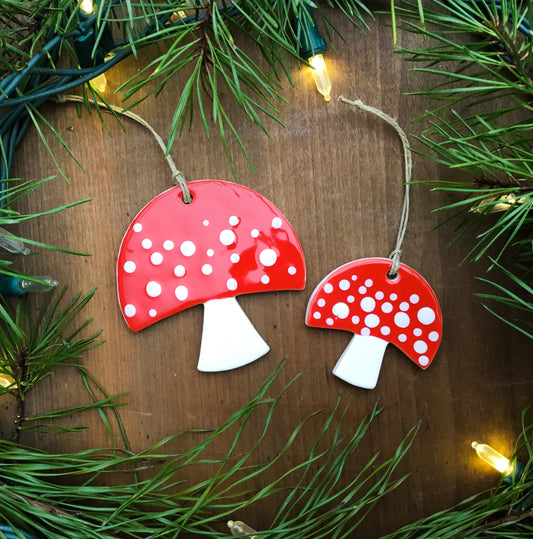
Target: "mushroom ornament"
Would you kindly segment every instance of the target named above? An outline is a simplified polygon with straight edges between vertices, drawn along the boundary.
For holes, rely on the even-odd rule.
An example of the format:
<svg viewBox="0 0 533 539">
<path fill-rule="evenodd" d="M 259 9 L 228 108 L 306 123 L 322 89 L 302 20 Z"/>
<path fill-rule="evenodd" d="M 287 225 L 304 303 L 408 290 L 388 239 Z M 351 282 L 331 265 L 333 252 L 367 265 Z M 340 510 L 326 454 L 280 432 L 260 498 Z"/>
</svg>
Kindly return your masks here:
<svg viewBox="0 0 533 539">
<path fill-rule="evenodd" d="M 198 370 L 203 371 L 221 371 L 236 368 L 256 360 L 268 352 L 269 348 L 236 301 L 237 295 L 278 290 L 304 289 L 305 283 L 305 265 L 301 245 L 293 229 L 280 211 L 269 201 L 254 191 L 234 183 L 212 180 L 202 180 L 188 183 L 193 201 L 185 204 L 181 187 L 174 187 L 156 197 L 141 210 L 129 227 L 120 246 L 117 265 L 117 283 L 119 304 L 125 320 L 131 330 L 138 331 L 162 319 L 198 304 L 204 304 L 204 320 Z"/>
<path fill-rule="evenodd" d="M 355 386 L 371 389 L 376 385 L 387 343 L 393 343 L 409 357 L 415 364 L 424 369 L 430 365 L 438 349 L 442 334 L 442 316 L 436 296 L 427 282 L 415 271 L 402 263 L 394 280 L 388 276 L 392 260 L 384 258 L 367 258 L 350 262 L 338 268 L 325 277 L 314 291 L 309 301 L 306 314 L 306 325 L 313 327 L 338 329 L 353 332 L 354 336 L 333 369 L 336 376 Z"/>
</svg>

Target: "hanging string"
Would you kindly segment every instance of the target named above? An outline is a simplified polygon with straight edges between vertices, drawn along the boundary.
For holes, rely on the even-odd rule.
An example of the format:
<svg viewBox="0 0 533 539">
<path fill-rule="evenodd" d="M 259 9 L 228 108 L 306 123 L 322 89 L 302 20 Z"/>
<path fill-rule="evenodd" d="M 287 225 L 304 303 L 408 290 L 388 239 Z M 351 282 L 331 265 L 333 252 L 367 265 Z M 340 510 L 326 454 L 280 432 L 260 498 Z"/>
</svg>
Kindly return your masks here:
<svg viewBox="0 0 533 539">
<path fill-rule="evenodd" d="M 389 271 L 389 277 L 396 278 L 400 266 L 401 250 L 402 245 L 406 232 L 409 214 L 409 189 L 411 180 L 412 168 L 412 157 L 407 136 L 395 119 L 378 109 L 364 104 L 361 100 L 352 101 L 341 96 L 337 99 L 345 103 L 359 108 L 375 115 L 389 124 L 395 129 L 402 143 L 404 159 L 404 174 L 405 178 L 404 197 L 401 216 L 398 231 L 395 248 L 389 256 L 392 262 L 391 268 Z"/>
<path fill-rule="evenodd" d="M 181 187 L 183 195 L 183 201 L 186 205 L 192 202 L 192 197 L 185 178 L 182 172 L 178 170 L 171 156 L 167 153 L 165 144 L 163 140 L 150 124 L 140 116 L 130 111 L 117 106 L 96 101 L 89 101 L 91 104 L 101 106 L 103 110 L 111 108 L 114 112 L 132 119 L 149 130 L 163 151 L 168 164 L 171 170 L 173 181 Z M 59 103 L 70 102 L 75 102 L 84 103 L 88 102 L 82 96 L 72 95 L 67 95 L 59 94 L 53 99 Z"/>
</svg>

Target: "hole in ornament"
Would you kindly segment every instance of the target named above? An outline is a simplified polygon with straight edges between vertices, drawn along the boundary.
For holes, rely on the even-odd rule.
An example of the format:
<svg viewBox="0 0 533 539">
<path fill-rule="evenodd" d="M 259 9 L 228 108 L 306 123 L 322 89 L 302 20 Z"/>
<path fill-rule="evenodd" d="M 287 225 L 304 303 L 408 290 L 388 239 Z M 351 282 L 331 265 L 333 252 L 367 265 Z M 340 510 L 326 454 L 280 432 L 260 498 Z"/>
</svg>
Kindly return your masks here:
<svg viewBox="0 0 533 539">
<path fill-rule="evenodd" d="M 387 277 L 389 281 L 394 281 L 398 280 L 399 276 L 399 273 L 397 272 L 394 274 L 389 271 L 387 274 Z"/>
<path fill-rule="evenodd" d="M 193 201 L 194 196 L 193 198 L 192 192 L 189 191 L 189 200 L 186 200 L 184 197 L 184 193 L 182 192 L 181 191 L 178 195 L 178 199 L 183 203 L 187 205 L 191 204 Z"/>
</svg>

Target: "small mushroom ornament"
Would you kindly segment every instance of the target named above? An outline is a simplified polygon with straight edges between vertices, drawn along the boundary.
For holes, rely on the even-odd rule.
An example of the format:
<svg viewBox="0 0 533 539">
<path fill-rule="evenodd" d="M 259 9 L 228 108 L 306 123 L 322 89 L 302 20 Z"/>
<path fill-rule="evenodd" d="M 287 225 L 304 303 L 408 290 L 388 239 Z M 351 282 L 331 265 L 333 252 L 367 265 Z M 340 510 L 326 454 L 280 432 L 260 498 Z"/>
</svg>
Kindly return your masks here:
<svg viewBox="0 0 533 539">
<path fill-rule="evenodd" d="M 256 330 L 236 300 L 236 295 L 279 290 L 303 289 L 305 285 L 305 265 L 301 245 L 294 231 L 282 213 L 269 201 L 254 191 L 234 183 L 214 180 L 200 180 L 189 184 L 193 202 L 185 205 L 181 187 L 174 187 L 156 197 L 141 210 L 129 227 L 120 246 L 117 265 L 117 283 L 119 303 L 124 319 L 131 330 L 138 331 L 164 318 L 198 304 L 204 304 L 204 320 L 198 370 L 203 371 L 221 371 L 236 368 L 258 359 L 269 351 L 269 347 Z"/>
<path fill-rule="evenodd" d="M 336 269 L 325 277 L 315 289 L 309 301 L 306 314 L 306 325 L 313 327 L 337 329 L 353 332 L 354 336 L 333 369 L 333 374 L 351 384 L 362 388 L 373 389 L 376 385 L 387 343 L 393 343 L 421 368 L 426 369 L 432 361 L 438 349 L 442 334 L 442 316 L 436 296 L 427 282 L 414 270 L 402 263 L 394 280 L 388 276 L 392 260 L 383 258 L 367 258 L 350 262 Z"/>
</svg>

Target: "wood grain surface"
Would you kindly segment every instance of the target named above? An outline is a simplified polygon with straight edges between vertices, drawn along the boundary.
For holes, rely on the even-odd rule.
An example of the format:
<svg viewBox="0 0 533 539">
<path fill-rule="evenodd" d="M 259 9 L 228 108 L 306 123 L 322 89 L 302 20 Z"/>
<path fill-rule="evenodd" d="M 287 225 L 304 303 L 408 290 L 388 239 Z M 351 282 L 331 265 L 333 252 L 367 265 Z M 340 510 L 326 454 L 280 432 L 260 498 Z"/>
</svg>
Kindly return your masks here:
<svg viewBox="0 0 533 539">
<path fill-rule="evenodd" d="M 241 296 L 239 302 L 272 350 L 261 359 L 235 371 L 208 374 L 196 371 L 202 324 L 202 306 L 192 308 L 133 334 L 122 319 L 116 296 L 115 265 L 120 241 L 135 214 L 152 198 L 172 185 L 169 169 L 151 134 L 128 118 L 119 123 L 109 114 L 104 127 L 95 113 L 79 112 L 77 105 L 49 103 L 41 111 L 65 140 L 83 168 L 78 167 L 51 135 L 47 138 L 71 184 L 58 176 L 28 198 L 22 210 L 46 209 L 89 197 L 91 202 L 55 215 L 24 223 L 18 231 L 24 237 L 91 254 L 85 258 L 46 251 L 25 260 L 25 270 L 54 276 L 73 293 L 98 288 L 86 311 L 94 330 L 102 328 L 106 343 L 87 354 L 83 362 L 111 394 L 128 392 L 121 414 L 134 451 L 184 429 L 219 426 L 228 415 L 250 400 L 265 379 L 285 357 L 287 361 L 271 392 L 275 395 L 298 373 L 303 373 L 280 403 L 271 429 L 254 458 L 258 464 L 273 459 L 299 421 L 321 408 L 325 412 L 312 418 L 276 471 L 295 464 L 308 453 L 327 413 L 333 409 L 338 398 L 348 409 L 342 430 L 348 437 L 378 400 L 383 409 L 343 474 L 347 482 L 377 450 L 389 457 L 408 430 L 420 420 L 420 431 L 396 475 L 411 473 L 406 482 L 377 506 L 362 524 L 358 537 L 375 538 L 496 484 L 499 476 L 476 458 L 469 444 L 476 438 L 510 454 L 520 429 L 521 410 L 531 403 L 533 372 L 530 342 L 492 317 L 473 294 L 482 290 L 475 278 L 485 270 L 480 264 L 459 265 L 469 245 L 446 246 L 455 235 L 454 223 L 435 229 L 442 216 L 432 211 L 453 199 L 422 184 L 412 186 L 411 210 L 402 261 L 422 273 L 441 301 L 445 333 L 437 356 L 427 372 L 418 368 L 393 346 L 388 346 L 377 387 L 371 391 L 352 387 L 331 375 L 334 364 L 352 337 L 347 332 L 306 328 L 303 320 L 309 295 L 324 276 L 347 261 L 370 256 L 388 256 L 394 246 L 403 197 L 401 145 L 395 131 L 369 115 L 338 102 L 337 97 L 358 98 L 396 118 L 410 136 L 420 133 L 423 124 L 411 122 L 431 105 L 422 98 L 405 94 L 427 87 L 430 81 L 410 67 L 394 50 L 390 30 L 380 16 L 365 36 L 354 29 L 336 12 L 329 13 L 346 38 L 326 54 L 333 87 L 333 100 L 326 104 L 315 91 L 308 70 L 293 66 L 294 88 L 285 81 L 282 96 L 291 104 L 279 103 L 281 125 L 267 120 L 270 138 L 245 119 L 227 95 L 225 101 L 256 170 L 252 172 L 235 141 L 228 142 L 237 178 L 233 178 L 215 125 L 207 138 L 197 117 L 191 129 L 175 142 L 171 155 L 188 180 L 211 178 L 236 181 L 263 194 L 287 216 L 300 238 L 306 258 L 308 276 L 305 290 Z M 54 375 L 30 392 L 26 408 L 27 414 L 88 401 L 76 372 L 59 368 Z M 48 450 L 65 451 L 110 445 L 110 439 L 95 413 L 74 420 L 91 427 L 83 432 L 58 436 L 24 433 L 20 441 Z M 12 176 L 27 179 L 57 175 L 56 166 L 35 132 L 29 132 L 17 152 Z M 145 100 L 136 111 L 166 137 L 183 81 L 172 79 L 158 98 Z M 265 504 L 234 517 L 263 530 L 281 502 L 282 493 Z M 455 178 L 455 174 L 415 155 L 413 178 L 422 181 Z M 141 68 L 147 57 L 125 61 L 107 73 L 111 90 Z M 242 450 L 252 444 L 261 426 L 260 418 L 244 434 Z M 178 451 L 200 439 L 192 436 L 171 441 L 167 450 Z M 412 36 L 399 34 L 400 43 L 407 47 L 421 44 Z M 195 469 L 187 479 L 202 479 L 209 469 Z M 4 413 L 2 430 L 8 437 L 10 425 Z M 212 455 L 224 454 L 225 446 L 221 442 Z M 108 99 L 120 105 L 120 96 L 109 94 Z M 257 52 L 250 47 L 249 54 L 259 61 Z"/>
</svg>

